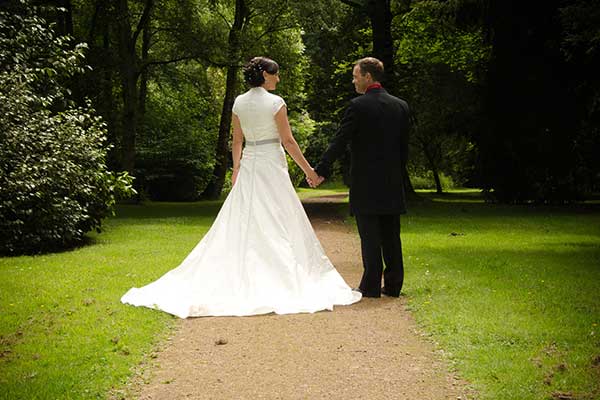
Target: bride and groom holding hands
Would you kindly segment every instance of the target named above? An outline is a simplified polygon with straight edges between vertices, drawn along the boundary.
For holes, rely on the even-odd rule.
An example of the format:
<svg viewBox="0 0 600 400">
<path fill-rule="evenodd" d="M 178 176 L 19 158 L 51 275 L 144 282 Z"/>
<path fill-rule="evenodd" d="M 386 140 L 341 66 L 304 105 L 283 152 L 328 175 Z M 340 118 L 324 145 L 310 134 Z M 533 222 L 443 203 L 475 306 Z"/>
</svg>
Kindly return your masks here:
<svg viewBox="0 0 600 400">
<path fill-rule="evenodd" d="M 288 120 L 286 103 L 282 98 L 269 92 L 275 89 L 279 81 L 279 65 L 266 57 L 254 57 L 244 68 L 244 78 L 250 89 L 236 98 L 233 106 L 232 187 L 210 229 L 179 266 L 143 288 L 132 288 L 120 299 L 123 303 L 159 309 L 183 318 L 195 316 L 238 316 L 271 313 L 283 314 L 332 310 L 334 305 L 350 305 L 363 297 L 400 296 L 404 275 L 400 233 L 400 215 L 406 212 L 403 176 L 408 146 L 409 110 L 406 102 L 389 94 L 382 86 L 384 70 L 382 62 L 372 57 L 362 58 L 353 66 L 353 83 L 359 96 L 352 99 L 344 114 L 338 130 L 318 164 L 312 168 L 293 137 Z M 351 289 L 331 263 L 314 232 L 292 184 L 287 170 L 286 151 L 305 173 L 310 187 L 316 187 L 329 177 L 331 164 L 349 147 L 351 151 L 350 208 L 356 220 L 361 243 L 363 275 L 357 288 Z"/>
</svg>

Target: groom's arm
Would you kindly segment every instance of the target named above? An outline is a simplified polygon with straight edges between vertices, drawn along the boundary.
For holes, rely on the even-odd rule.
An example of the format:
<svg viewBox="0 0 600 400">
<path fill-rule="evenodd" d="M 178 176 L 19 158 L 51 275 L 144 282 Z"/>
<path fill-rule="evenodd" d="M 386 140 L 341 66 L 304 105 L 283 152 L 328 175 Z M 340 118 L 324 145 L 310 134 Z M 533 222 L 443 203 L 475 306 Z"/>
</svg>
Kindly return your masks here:
<svg viewBox="0 0 600 400">
<path fill-rule="evenodd" d="M 319 176 L 326 178 L 330 175 L 331 164 L 344 152 L 356 128 L 356 117 L 352 101 L 346 110 L 343 117 L 338 130 L 335 136 L 330 143 L 327 149 L 314 169 Z"/>
</svg>

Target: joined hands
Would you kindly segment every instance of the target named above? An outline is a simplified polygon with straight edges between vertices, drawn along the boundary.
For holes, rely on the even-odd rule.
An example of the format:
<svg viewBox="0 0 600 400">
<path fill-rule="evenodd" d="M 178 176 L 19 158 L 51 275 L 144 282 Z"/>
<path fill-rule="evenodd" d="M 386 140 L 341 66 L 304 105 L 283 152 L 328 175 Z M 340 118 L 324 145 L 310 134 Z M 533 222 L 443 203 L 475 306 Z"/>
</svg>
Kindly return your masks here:
<svg viewBox="0 0 600 400">
<path fill-rule="evenodd" d="M 306 180 L 309 185 L 311 188 L 315 188 L 319 186 L 325 179 L 325 178 L 319 175 L 313 170 L 311 170 L 306 176 Z"/>
</svg>

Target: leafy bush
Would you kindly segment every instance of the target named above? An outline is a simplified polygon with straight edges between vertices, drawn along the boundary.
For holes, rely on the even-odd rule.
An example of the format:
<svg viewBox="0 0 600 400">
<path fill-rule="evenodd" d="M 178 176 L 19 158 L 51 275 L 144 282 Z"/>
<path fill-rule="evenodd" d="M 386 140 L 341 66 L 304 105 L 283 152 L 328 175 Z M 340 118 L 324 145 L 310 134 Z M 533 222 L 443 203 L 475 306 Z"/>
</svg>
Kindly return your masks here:
<svg viewBox="0 0 600 400">
<path fill-rule="evenodd" d="M 105 158 L 107 150 L 105 126 L 88 103 L 81 108 L 66 100 L 68 89 L 60 82 L 82 71 L 81 63 L 85 46 L 78 45 L 71 49 L 68 38 L 56 37 L 43 19 L 34 14 L 37 10 L 23 1 L 0 9 L 0 254 L 37 253 L 66 247 L 81 241 L 85 233 L 94 229 L 100 231 L 101 222 L 113 209 L 116 198 L 132 194 L 131 178 L 125 173 L 116 174 L 106 170 Z"/>
</svg>

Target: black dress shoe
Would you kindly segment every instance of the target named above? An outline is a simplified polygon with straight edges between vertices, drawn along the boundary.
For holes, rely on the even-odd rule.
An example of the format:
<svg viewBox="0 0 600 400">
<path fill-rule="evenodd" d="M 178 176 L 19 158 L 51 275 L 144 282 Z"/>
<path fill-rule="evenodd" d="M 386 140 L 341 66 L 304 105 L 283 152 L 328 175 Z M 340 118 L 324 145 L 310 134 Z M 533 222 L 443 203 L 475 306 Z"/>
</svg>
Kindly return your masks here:
<svg viewBox="0 0 600 400">
<path fill-rule="evenodd" d="M 374 298 L 378 298 L 382 296 L 380 294 L 376 294 L 370 293 L 364 291 L 359 288 L 353 288 L 352 290 L 356 291 L 362 294 L 362 297 Z"/>
<path fill-rule="evenodd" d="M 400 290 L 396 291 L 393 291 L 389 290 L 385 287 L 384 286 L 381 290 L 382 294 L 389 297 L 394 297 L 398 298 L 400 295 Z"/>
</svg>

